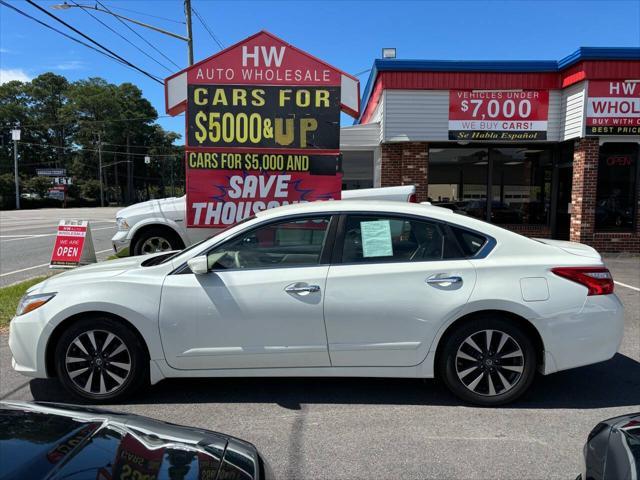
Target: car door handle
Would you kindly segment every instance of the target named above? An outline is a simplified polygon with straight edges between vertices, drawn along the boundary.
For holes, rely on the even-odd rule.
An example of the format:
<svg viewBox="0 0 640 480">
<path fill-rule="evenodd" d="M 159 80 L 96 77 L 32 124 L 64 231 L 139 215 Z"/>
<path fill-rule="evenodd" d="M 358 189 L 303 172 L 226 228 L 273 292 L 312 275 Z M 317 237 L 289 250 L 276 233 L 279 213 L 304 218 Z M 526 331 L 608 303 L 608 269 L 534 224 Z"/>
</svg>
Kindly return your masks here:
<svg viewBox="0 0 640 480">
<path fill-rule="evenodd" d="M 310 285 L 302 283 L 294 283 L 284 287 L 284 291 L 288 293 L 294 293 L 300 295 L 306 295 L 312 293 L 316 293 L 320 291 L 320 285 Z"/>
<path fill-rule="evenodd" d="M 443 283 L 453 284 L 462 283 L 462 278 L 459 276 L 455 276 L 441 277 L 433 276 L 426 279 L 426 283 L 429 284 L 445 284 Z"/>
</svg>

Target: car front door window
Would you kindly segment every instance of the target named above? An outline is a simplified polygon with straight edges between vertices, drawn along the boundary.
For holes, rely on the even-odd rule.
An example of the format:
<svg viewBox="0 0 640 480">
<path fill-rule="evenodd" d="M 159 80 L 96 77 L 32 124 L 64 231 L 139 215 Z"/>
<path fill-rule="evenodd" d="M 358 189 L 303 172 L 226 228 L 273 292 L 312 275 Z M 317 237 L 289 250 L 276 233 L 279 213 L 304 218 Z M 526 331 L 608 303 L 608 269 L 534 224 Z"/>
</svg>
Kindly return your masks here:
<svg viewBox="0 0 640 480">
<path fill-rule="evenodd" d="M 259 227 L 242 234 L 215 248 L 208 253 L 208 266 L 210 270 L 245 269 L 258 269 L 265 268 L 318 265 L 324 245 L 330 220 L 330 216 L 321 216 L 301 219 L 292 219 Z"/>
</svg>

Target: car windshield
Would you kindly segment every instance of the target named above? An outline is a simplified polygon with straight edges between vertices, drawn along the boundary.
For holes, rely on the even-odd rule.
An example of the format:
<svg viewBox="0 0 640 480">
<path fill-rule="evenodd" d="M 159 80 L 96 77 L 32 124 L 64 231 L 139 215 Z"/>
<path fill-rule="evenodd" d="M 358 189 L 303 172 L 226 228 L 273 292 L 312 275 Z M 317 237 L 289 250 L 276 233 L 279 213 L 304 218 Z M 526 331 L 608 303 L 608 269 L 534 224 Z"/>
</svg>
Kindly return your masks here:
<svg viewBox="0 0 640 480">
<path fill-rule="evenodd" d="M 197 242 L 186 248 L 182 250 L 178 251 L 159 262 L 159 264 L 163 264 L 170 261 L 177 256 L 195 249 L 205 242 L 223 233 L 236 226 L 240 225 L 256 218 L 255 214 L 247 217 L 239 222 L 228 226 L 218 231 L 217 233 Z"/>
</svg>

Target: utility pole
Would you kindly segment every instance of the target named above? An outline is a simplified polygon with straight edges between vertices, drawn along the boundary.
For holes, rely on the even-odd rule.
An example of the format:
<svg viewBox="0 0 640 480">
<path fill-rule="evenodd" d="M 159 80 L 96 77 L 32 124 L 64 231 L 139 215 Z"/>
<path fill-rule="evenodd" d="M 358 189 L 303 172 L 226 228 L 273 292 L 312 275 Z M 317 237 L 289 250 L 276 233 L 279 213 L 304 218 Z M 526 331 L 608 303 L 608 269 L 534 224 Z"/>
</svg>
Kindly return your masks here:
<svg viewBox="0 0 640 480">
<path fill-rule="evenodd" d="M 187 33 L 188 59 L 189 66 L 192 66 L 194 62 L 193 49 L 192 19 L 191 18 L 191 0 L 185 0 L 184 3 L 185 16 Z"/>
<path fill-rule="evenodd" d="M 12 130 L 12 135 L 14 155 L 14 170 L 15 192 L 15 199 L 16 209 L 20 209 L 20 198 L 19 183 L 18 160 L 18 141 L 20 140 L 21 132 L 18 128 Z"/>
<path fill-rule="evenodd" d="M 104 199 L 103 186 L 102 163 L 102 149 L 101 136 L 101 132 L 98 132 L 98 148 L 99 170 L 99 176 L 100 198 L 100 206 L 104 208 Z"/>
<path fill-rule="evenodd" d="M 175 188 L 174 181 L 173 162 L 173 157 L 169 157 L 171 158 L 170 163 L 170 168 L 171 188 L 171 196 L 174 197 L 175 197 Z"/>
<path fill-rule="evenodd" d="M 127 164 L 127 189 L 126 203 L 129 204 L 134 203 L 133 196 L 133 164 L 131 160 L 130 149 L 130 135 L 127 131 L 126 142 L 126 150 L 128 163 Z"/>
</svg>

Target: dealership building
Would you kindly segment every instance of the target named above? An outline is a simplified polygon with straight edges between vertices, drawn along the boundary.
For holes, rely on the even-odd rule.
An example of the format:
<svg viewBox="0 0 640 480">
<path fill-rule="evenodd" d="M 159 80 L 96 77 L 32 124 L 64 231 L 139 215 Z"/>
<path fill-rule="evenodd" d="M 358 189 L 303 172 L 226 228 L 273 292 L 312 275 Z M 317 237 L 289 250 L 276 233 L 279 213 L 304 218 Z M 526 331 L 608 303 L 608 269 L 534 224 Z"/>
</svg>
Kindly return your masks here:
<svg viewBox="0 0 640 480">
<path fill-rule="evenodd" d="M 359 118 L 354 125 L 340 129 L 345 189 L 415 184 L 418 201 L 428 201 L 530 236 L 557 238 L 586 243 L 603 252 L 640 252 L 640 168 L 640 48 L 582 48 L 559 61 L 440 61 L 387 58 L 375 60 L 362 96 Z"/>
</svg>

